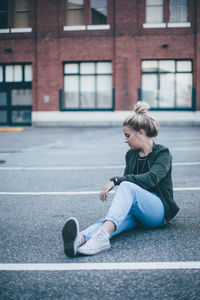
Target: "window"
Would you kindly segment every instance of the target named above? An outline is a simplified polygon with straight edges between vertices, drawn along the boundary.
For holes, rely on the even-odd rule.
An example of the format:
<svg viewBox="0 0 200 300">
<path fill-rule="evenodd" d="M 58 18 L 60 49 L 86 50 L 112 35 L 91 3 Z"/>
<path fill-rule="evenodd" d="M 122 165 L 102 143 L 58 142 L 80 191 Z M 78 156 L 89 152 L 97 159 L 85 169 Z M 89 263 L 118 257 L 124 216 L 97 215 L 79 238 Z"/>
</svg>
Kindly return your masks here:
<svg viewBox="0 0 200 300">
<path fill-rule="evenodd" d="M 171 23 L 187 22 L 188 20 L 188 11 L 187 13 L 188 1 L 186 0 L 170 0 L 170 23 Z"/>
<path fill-rule="evenodd" d="M 163 0 L 146 0 L 146 23 L 163 23 Z"/>
<path fill-rule="evenodd" d="M 17 124 L 30 125 L 31 123 L 32 97 L 32 65 L 29 63 L 20 63 L 16 64 L 1 64 L 0 67 L 0 120 L 0 124 L 9 125 Z"/>
<path fill-rule="evenodd" d="M 91 23 L 92 25 L 107 24 L 107 0 L 92 0 L 90 1 L 91 7 Z"/>
<path fill-rule="evenodd" d="M 0 82 L 4 82 L 2 81 L 9 82 L 23 82 L 21 81 L 31 82 L 32 80 L 32 68 L 31 64 L 23 64 L 25 65 L 19 64 L 20 65 L 16 64 L 17 65 L 10 65 L 0 66 Z M 5 70 L 5 78 L 3 78 L 3 67 Z"/>
<path fill-rule="evenodd" d="M 84 23 L 84 0 L 67 0 L 67 26 L 83 25 Z"/>
<path fill-rule="evenodd" d="M 188 0 L 146 0 L 146 13 L 145 22 L 143 25 L 144 28 L 163 28 L 170 27 L 168 28 L 177 27 L 190 27 L 191 25 L 189 21 L 188 23 Z M 167 23 L 164 22 L 164 18 L 165 19 Z"/>
<path fill-rule="evenodd" d="M 67 9 L 66 18 L 66 24 L 68 25 L 63 27 L 64 31 L 79 30 L 109 30 L 110 26 L 107 21 L 107 0 L 66 0 Z"/>
<path fill-rule="evenodd" d="M 113 109 L 112 90 L 112 66 L 111 62 L 79 62 L 75 63 L 64 63 L 64 93 L 62 101 L 62 105 L 61 109 L 72 110 L 78 110 L 82 109 L 89 110 L 109 110 Z"/>
<path fill-rule="evenodd" d="M 7 29 L 8 27 L 8 4 L 7 0 L 1 0 L 0 3 L 0 29 Z"/>
<path fill-rule="evenodd" d="M 31 82 L 32 80 L 32 65 L 27 63 L 23 64 L 4 64 L 0 65 L 0 84 L 2 83 L 17 82 Z"/>
<path fill-rule="evenodd" d="M 29 3 L 30 5 L 30 0 L 0 0 L 0 33 L 25 32 L 31 32 L 33 28 L 30 28 L 30 10 Z"/>
<path fill-rule="evenodd" d="M 25 28 L 29 27 L 29 0 L 15 0 L 14 3 L 14 22 L 13 27 L 16 28 Z"/>
<path fill-rule="evenodd" d="M 189 60 L 142 60 L 142 99 L 150 104 L 152 108 L 188 108 L 192 108 L 192 62 Z"/>
</svg>

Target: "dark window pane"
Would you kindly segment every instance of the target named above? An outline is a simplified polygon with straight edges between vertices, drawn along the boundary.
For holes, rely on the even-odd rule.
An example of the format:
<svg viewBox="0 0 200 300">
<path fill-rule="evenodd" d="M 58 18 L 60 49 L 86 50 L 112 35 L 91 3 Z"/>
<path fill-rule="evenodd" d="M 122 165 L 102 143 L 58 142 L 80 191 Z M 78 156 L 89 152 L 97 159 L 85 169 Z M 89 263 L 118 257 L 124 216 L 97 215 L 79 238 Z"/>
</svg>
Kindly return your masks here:
<svg viewBox="0 0 200 300">
<path fill-rule="evenodd" d="M 19 11 L 20 9 L 20 11 L 23 10 L 28 10 L 29 8 L 29 0 L 15 0 L 15 10 Z"/>
<path fill-rule="evenodd" d="M 7 104 L 7 93 L 3 92 L 0 92 L 0 106 L 6 106 Z"/>
<path fill-rule="evenodd" d="M 68 10 L 67 13 L 67 24 L 68 26 L 83 25 L 83 11 L 81 10 Z"/>
<path fill-rule="evenodd" d="M 70 26 L 79 25 L 83 25 L 84 23 L 84 19 L 83 0 L 68 0 L 67 3 L 67 25 Z"/>
<path fill-rule="evenodd" d="M 31 111 L 29 110 L 25 110 L 21 111 L 20 109 L 20 111 L 14 110 L 16 111 L 12 111 L 12 123 L 31 123 Z"/>
<path fill-rule="evenodd" d="M 15 0 L 14 15 L 14 28 L 25 28 L 29 27 L 29 17 L 30 19 L 29 12 L 29 0 Z"/>
<path fill-rule="evenodd" d="M 91 0 L 91 23 L 94 25 L 103 24 L 107 24 L 107 0 Z"/>
<path fill-rule="evenodd" d="M 8 13 L 6 12 L 0 12 L 0 29 L 4 29 L 8 28 Z"/>
<path fill-rule="evenodd" d="M 0 11 L 8 11 L 8 0 L 1 0 L 0 3 Z"/>
<path fill-rule="evenodd" d="M 0 123 L 7 123 L 7 111 L 0 110 Z"/>
<path fill-rule="evenodd" d="M 14 19 L 14 28 L 25 28 L 29 27 L 29 12 L 15 12 Z"/>
</svg>

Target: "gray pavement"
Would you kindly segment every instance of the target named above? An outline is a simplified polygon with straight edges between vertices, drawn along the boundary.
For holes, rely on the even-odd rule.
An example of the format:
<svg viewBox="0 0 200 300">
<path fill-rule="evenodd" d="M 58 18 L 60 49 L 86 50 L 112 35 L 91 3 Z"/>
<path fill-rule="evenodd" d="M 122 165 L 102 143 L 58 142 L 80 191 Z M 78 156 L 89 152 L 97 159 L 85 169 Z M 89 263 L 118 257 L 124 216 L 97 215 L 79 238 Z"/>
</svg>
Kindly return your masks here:
<svg viewBox="0 0 200 300">
<path fill-rule="evenodd" d="M 0 225 L 1 231 L 0 246 L 0 299 L 135 299 L 200 299 L 200 269 L 151 269 L 120 270 L 114 269 L 104 270 L 56 270 L 43 271 L 39 268 L 44 264 L 56 264 L 59 268 L 59 264 L 82 264 L 95 263 L 116 264 L 125 262 L 132 263 L 159 262 L 200 262 L 200 224 L 199 220 L 200 206 L 200 127 L 165 127 L 161 126 L 160 135 L 155 141 L 169 146 L 173 156 L 173 177 L 175 198 L 181 209 L 177 216 L 166 227 L 154 230 L 133 230 L 123 233 L 112 239 L 110 250 L 91 257 L 78 256 L 70 260 L 64 255 L 61 234 L 62 227 L 68 216 L 75 216 L 79 221 L 82 230 L 105 214 L 115 194 L 110 194 L 106 204 L 100 201 L 97 193 L 89 194 L 91 191 L 98 192 L 111 176 L 123 174 L 124 156 L 128 148 L 125 143 L 121 127 L 107 128 L 28 128 L 21 132 L 0 133 Z M 6 271 L 1 269 L 2 265 L 8 266 L 12 264 L 38 264 L 38 271 Z M 75 192 L 86 192 L 81 195 Z"/>
</svg>

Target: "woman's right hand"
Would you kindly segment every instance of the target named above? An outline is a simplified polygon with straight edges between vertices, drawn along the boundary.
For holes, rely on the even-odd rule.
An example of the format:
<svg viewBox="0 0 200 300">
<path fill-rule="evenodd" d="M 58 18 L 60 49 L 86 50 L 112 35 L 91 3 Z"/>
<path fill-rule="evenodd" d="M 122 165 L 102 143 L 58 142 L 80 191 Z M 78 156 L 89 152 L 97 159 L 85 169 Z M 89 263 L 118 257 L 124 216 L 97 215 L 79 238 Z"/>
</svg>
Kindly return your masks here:
<svg viewBox="0 0 200 300">
<path fill-rule="evenodd" d="M 113 188 L 115 185 L 113 181 L 109 181 L 102 189 L 102 191 L 100 193 L 100 199 L 101 201 L 105 201 L 107 200 L 108 192 L 113 189 Z"/>
</svg>

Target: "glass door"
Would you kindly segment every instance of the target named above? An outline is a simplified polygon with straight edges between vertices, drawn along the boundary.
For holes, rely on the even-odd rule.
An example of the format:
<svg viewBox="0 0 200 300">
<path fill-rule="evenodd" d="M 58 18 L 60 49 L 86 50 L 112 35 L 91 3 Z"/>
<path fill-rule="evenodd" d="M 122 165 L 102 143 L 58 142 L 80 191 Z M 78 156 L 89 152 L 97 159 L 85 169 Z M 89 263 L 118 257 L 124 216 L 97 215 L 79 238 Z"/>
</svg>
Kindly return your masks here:
<svg viewBox="0 0 200 300">
<path fill-rule="evenodd" d="M 11 90 L 11 105 L 10 114 L 11 124 L 14 125 L 31 125 L 31 121 L 32 101 L 32 89 L 28 88 L 24 88 L 16 89 L 16 88 Z"/>
<path fill-rule="evenodd" d="M 0 125 L 7 125 L 9 121 L 8 114 L 8 108 L 9 104 L 8 101 L 8 93 L 5 91 L 0 91 Z"/>
<path fill-rule="evenodd" d="M 0 91 L 0 125 L 31 125 L 31 121 L 32 101 L 32 90 L 30 89 L 9 89 L 6 91 Z"/>
<path fill-rule="evenodd" d="M 31 125 L 32 99 L 32 65 L 29 63 L 13 63 L 9 64 L 0 64 L 0 125 L 28 126 Z"/>
</svg>

